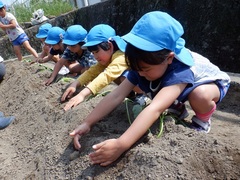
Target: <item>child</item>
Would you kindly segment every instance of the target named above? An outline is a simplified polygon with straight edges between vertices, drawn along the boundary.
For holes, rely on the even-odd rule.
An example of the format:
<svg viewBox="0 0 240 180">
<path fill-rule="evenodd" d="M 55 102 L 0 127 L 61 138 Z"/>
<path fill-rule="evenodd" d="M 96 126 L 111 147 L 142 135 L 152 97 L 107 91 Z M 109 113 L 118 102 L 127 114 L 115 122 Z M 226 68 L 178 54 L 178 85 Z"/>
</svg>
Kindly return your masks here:
<svg viewBox="0 0 240 180">
<path fill-rule="evenodd" d="M 83 123 L 69 134 L 74 138 L 74 144 L 76 149 L 80 148 L 79 140 L 82 135 L 90 131 L 91 127 L 113 110 L 116 106 L 120 104 L 136 84 L 143 90 L 153 98 L 151 103 L 140 113 L 125 133 L 116 139 L 110 139 L 93 146 L 94 152 L 89 155 L 93 164 L 99 164 L 102 166 L 107 166 L 116 160 L 119 156 L 133 145 L 150 127 L 159 117 L 176 99 L 181 102 L 188 100 L 195 114 L 192 119 L 192 128 L 205 132 L 209 132 L 210 128 L 211 116 L 216 108 L 216 104 L 220 102 L 227 92 L 230 80 L 228 75 L 221 71 L 206 58 L 185 48 L 185 42 L 181 37 L 184 32 L 180 23 L 166 13 L 158 11 L 154 11 L 146 14 L 137 22 L 129 33 L 122 38 L 128 42 L 126 49 L 125 55 L 130 66 L 134 71 L 129 72 L 127 79 L 123 82 L 111 93 L 104 98 L 86 118 Z M 176 110 L 179 107 L 175 106 Z"/>
<path fill-rule="evenodd" d="M 54 56 L 58 56 L 61 57 L 63 53 L 66 48 L 62 42 L 65 32 L 62 28 L 55 26 L 56 27 L 51 27 L 48 32 L 44 42 L 45 45 L 50 47 L 50 51 L 49 51 L 48 55 L 41 59 L 37 59 L 39 60 L 36 62 L 43 63 L 50 61 Z"/>
<path fill-rule="evenodd" d="M 54 69 L 52 73 L 50 78 L 46 81 L 45 85 L 50 85 L 54 80 L 63 66 L 67 67 L 69 69 L 70 73 L 74 73 L 81 74 L 91 66 L 97 63 L 93 56 L 89 51 L 81 49 L 81 47 L 84 43 L 84 39 L 86 38 L 87 32 L 81 25 L 71 25 L 67 30 L 64 36 L 63 42 L 67 47 L 64 51 L 64 52 L 59 61 L 55 64 Z M 57 44 L 57 41 L 52 42 L 50 41 L 49 43 L 49 33 L 48 36 L 45 42 L 49 44 Z M 53 45 L 54 49 L 56 45 Z"/>
<path fill-rule="evenodd" d="M 37 34 L 36 33 L 36 38 L 40 39 L 42 48 L 42 51 L 38 58 L 35 59 L 35 62 L 37 62 L 41 63 L 46 62 L 46 61 L 50 59 L 49 58 L 45 58 L 45 60 L 43 60 L 44 57 L 48 57 L 51 47 L 51 46 L 45 43 L 45 41 L 47 37 L 48 32 L 52 27 L 53 26 L 49 23 L 46 23 L 42 25 L 39 28 L 39 30 Z M 59 56 L 57 54 L 56 56 L 52 56 L 52 59 L 49 60 L 53 60 L 55 63 L 59 60 Z"/>
<path fill-rule="evenodd" d="M 22 58 L 21 49 L 21 45 L 23 45 L 25 49 L 31 53 L 36 59 L 38 56 L 37 52 L 30 45 L 28 36 L 26 35 L 24 31 L 19 25 L 15 17 L 11 13 L 7 12 L 6 13 L 6 8 L 4 4 L 0 0 L 0 28 L 7 33 L 8 36 L 13 45 L 14 51 L 19 61 L 20 60 L 21 62 Z"/>
<path fill-rule="evenodd" d="M 65 101 L 68 97 L 72 99 L 65 105 L 64 110 L 66 111 L 73 107 L 77 106 L 80 103 L 88 96 L 92 94 L 95 94 L 113 81 L 117 84 L 121 83 L 125 77 L 124 77 L 127 73 L 128 66 L 125 61 L 124 53 L 126 44 L 126 42 L 118 36 L 116 36 L 115 30 L 111 26 L 104 24 L 100 24 L 93 27 L 89 32 L 86 38 L 86 44 L 83 45 L 83 48 L 86 48 L 93 53 L 98 63 L 86 71 L 74 82 L 70 85 L 62 96 L 61 101 Z M 77 88 L 84 86 L 85 84 L 86 86 L 81 92 L 72 98 L 71 98 L 76 91 Z"/>
</svg>

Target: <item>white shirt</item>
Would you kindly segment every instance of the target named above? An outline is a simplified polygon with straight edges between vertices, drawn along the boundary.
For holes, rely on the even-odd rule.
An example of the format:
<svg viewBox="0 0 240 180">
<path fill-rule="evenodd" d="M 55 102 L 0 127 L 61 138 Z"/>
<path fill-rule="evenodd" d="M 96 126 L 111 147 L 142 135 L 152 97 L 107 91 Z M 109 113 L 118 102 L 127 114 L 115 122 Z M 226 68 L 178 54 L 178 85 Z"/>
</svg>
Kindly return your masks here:
<svg viewBox="0 0 240 180">
<path fill-rule="evenodd" d="M 19 25 L 16 19 L 13 14 L 12 14 L 8 12 L 6 12 L 6 14 L 4 18 L 0 17 L 0 21 L 4 24 L 6 25 L 10 24 L 10 21 L 15 20 L 17 26 L 15 27 L 17 28 L 8 28 L 7 27 L 6 32 L 8 36 L 10 41 L 14 41 L 17 37 L 23 33 L 24 33 L 24 31 Z"/>
</svg>

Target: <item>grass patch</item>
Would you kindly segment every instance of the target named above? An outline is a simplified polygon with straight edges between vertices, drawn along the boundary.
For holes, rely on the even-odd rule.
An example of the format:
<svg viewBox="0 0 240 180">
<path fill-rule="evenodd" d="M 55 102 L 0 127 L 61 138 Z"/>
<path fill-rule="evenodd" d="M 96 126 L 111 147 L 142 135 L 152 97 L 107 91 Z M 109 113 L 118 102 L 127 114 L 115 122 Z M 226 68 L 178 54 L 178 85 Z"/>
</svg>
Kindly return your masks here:
<svg viewBox="0 0 240 180">
<path fill-rule="evenodd" d="M 42 9 L 43 9 L 44 13 L 44 14 L 46 17 L 51 16 L 58 16 L 62 14 L 66 13 L 75 9 L 71 4 L 69 0 L 30 0 L 29 3 L 16 4 L 16 2 L 13 6 L 13 8 L 10 8 L 10 12 L 16 17 L 19 23 L 27 22 L 31 21 L 32 15 L 32 14 L 35 10 Z"/>
</svg>

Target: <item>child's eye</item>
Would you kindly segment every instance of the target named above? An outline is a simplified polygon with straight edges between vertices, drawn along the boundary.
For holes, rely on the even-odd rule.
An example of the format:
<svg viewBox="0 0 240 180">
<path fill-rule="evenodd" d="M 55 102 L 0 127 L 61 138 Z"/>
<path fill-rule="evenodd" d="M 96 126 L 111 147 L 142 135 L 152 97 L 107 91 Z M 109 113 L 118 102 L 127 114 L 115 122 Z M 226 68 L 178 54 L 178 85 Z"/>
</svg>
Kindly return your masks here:
<svg viewBox="0 0 240 180">
<path fill-rule="evenodd" d="M 93 54 L 95 54 L 99 52 L 99 50 L 95 50 L 97 51 L 92 51 Z"/>
<path fill-rule="evenodd" d="M 146 72 L 150 71 L 150 68 L 141 68 L 141 70 L 137 70 L 141 72 Z"/>
</svg>

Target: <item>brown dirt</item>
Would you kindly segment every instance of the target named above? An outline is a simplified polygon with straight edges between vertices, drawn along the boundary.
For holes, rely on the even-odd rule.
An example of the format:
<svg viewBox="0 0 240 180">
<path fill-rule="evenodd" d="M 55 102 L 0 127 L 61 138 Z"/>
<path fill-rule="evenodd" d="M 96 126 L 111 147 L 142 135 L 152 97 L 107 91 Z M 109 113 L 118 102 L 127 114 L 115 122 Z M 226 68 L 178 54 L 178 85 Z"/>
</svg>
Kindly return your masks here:
<svg viewBox="0 0 240 180">
<path fill-rule="evenodd" d="M 10 126 L 0 132 L 0 179 L 72 179 L 93 179 L 97 180 L 128 179 L 227 179 L 240 179 L 240 115 L 238 102 L 240 102 L 240 87 L 238 83 L 232 83 L 228 93 L 226 97 L 218 107 L 212 118 L 212 131 L 208 134 L 198 133 L 181 125 L 176 125 L 172 119 L 165 122 L 163 135 L 159 138 L 156 137 L 158 130 L 158 122 L 152 126 L 151 133 L 147 134 L 128 151 L 114 163 L 107 167 L 102 167 L 98 165 L 91 165 L 88 158 L 88 154 L 92 151 L 92 145 L 103 140 L 120 136 L 129 126 L 125 104 L 123 103 L 114 111 L 95 126 L 90 133 L 82 138 L 81 142 L 83 147 L 80 153 L 74 150 L 72 140 L 68 133 L 75 128 L 96 105 L 101 100 L 101 96 L 93 98 L 90 100 L 65 113 L 63 110 L 64 105 L 59 102 L 62 93 L 69 83 L 60 81 L 53 84 L 48 87 L 44 86 L 44 82 L 51 73 L 49 70 L 44 70 L 36 64 L 29 66 L 26 62 L 11 61 L 6 63 L 7 73 L 4 80 L 0 85 L 0 93 L 1 111 L 6 115 L 13 115 L 17 118 Z M 190 120 L 192 112 L 188 104 L 187 106 L 191 115 L 185 120 Z M 108 90 L 116 87 L 113 85 L 109 85 Z"/>
</svg>

